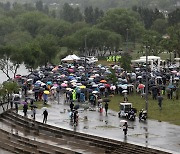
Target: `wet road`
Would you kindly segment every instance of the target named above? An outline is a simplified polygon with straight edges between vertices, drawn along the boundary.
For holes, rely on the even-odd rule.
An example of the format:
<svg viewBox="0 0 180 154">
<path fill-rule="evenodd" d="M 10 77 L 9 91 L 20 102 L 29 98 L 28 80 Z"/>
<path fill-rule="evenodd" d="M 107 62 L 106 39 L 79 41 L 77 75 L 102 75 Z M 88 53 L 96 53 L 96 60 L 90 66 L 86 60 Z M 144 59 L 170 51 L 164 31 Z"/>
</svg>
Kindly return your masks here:
<svg viewBox="0 0 180 154">
<path fill-rule="evenodd" d="M 109 111 L 108 116 L 105 116 L 105 113 L 101 114 L 97 111 L 86 111 L 81 108 L 79 110 L 79 123 L 77 127 L 74 127 L 70 121 L 68 109 L 69 109 L 69 105 L 63 103 L 57 104 L 57 102 L 51 102 L 51 108 L 48 108 L 49 115 L 48 116 L 48 124 L 72 130 L 90 134 L 115 139 L 121 141 L 138 144 L 149 147 L 159 149 L 164 149 L 173 153 L 179 153 L 180 149 L 180 127 L 175 125 L 170 124 L 165 122 L 161 122 L 150 120 L 147 121 L 147 123 L 139 122 L 138 119 L 134 122 L 128 122 L 129 128 L 127 137 L 124 137 L 122 129 L 120 126 L 120 119 L 117 114 L 117 113 L 113 111 Z M 43 117 L 42 113 L 44 109 L 37 109 L 36 120 L 42 122 Z M 31 110 L 27 113 L 30 119 Z M 18 112 L 23 115 L 22 111 Z M 84 118 L 87 117 L 87 121 L 86 118 Z"/>
</svg>

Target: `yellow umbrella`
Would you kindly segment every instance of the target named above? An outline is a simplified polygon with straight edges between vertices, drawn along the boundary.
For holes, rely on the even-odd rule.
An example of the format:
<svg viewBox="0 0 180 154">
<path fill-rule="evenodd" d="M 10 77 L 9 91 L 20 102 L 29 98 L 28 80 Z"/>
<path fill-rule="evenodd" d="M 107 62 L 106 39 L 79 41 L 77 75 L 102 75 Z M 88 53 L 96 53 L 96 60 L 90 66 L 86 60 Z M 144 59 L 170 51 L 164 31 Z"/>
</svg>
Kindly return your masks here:
<svg viewBox="0 0 180 154">
<path fill-rule="evenodd" d="M 47 95 L 51 93 L 47 90 L 46 91 L 45 89 L 44 94 L 48 94 Z"/>
<path fill-rule="evenodd" d="M 81 89 L 85 89 L 87 87 L 83 85 L 80 86 Z"/>
</svg>

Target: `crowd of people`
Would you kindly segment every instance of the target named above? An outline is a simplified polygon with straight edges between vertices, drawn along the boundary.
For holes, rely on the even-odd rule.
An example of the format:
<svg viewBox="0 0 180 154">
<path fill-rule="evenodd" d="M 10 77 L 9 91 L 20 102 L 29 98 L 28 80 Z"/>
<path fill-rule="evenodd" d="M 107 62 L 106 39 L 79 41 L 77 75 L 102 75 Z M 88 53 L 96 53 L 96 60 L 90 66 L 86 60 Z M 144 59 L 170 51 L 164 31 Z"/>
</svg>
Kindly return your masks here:
<svg viewBox="0 0 180 154">
<path fill-rule="evenodd" d="M 106 116 L 108 111 L 108 102 L 110 101 L 108 96 L 118 95 L 122 95 L 124 97 L 124 101 L 128 103 L 128 95 L 131 95 L 134 91 L 144 97 L 145 91 L 146 74 L 148 77 L 148 90 L 153 99 L 158 101 L 158 104 L 161 110 L 163 97 L 167 94 L 167 98 L 172 100 L 179 99 L 179 85 L 180 73 L 178 69 L 168 70 L 163 68 L 161 71 L 147 72 L 143 69 L 139 68 L 133 68 L 131 72 L 124 71 L 118 64 L 107 66 L 91 64 L 87 64 L 83 66 L 78 64 L 76 61 L 72 63 L 64 63 L 58 66 L 50 65 L 41 68 L 32 72 L 26 76 L 18 76 L 15 78 L 21 86 L 22 91 L 22 95 L 26 98 L 28 97 L 28 91 L 31 90 L 34 94 L 34 98 L 31 102 L 32 109 L 34 120 L 36 112 L 33 108 L 33 101 L 43 101 L 46 105 L 49 99 L 53 100 L 54 99 L 59 99 L 59 93 L 64 94 L 65 102 L 70 104 L 70 110 L 73 111 L 75 106 L 74 106 L 73 102 L 85 103 L 89 102 L 93 106 L 99 106 L 99 112 L 102 112 L 102 108 L 105 108 Z M 116 78 L 116 82 L 112 81 L 111 75 L 113 71 Z M 27 107 L 24 104 L 23 110 L 26 116 Z M 47 121 L 46 117 L 43 121 Z M 74 118 L 74 123 L 76 120 Z"/>
</svg>

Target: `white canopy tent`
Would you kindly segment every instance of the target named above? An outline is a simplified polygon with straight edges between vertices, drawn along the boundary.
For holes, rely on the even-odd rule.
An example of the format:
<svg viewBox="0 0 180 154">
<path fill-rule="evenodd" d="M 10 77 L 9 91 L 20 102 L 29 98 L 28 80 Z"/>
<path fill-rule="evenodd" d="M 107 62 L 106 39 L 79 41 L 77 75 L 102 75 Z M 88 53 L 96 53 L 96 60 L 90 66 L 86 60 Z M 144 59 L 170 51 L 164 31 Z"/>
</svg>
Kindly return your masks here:
<svg viewBox="0 0 180 154">
<path fill-rule="evenodd" d="M 69 55 L 62 59 L 61 60 L 62 62 L 66 62 L 64 61 L 69 62 L 73 62 L 75 60 L 79 60 L 80 58 L 74 54 L 73 55 Z"/>
<path fill-rule="evenodd" d="M 159 71 L 160 69 L 160 64 L 161 58 L 157 56 L 148 56 L 148 61 L 150 64 L 151 70 L 153 70 L 156 62 L 158 63 L 156 65 L 158 66 L 156 66 Z M 141 58 L 140 56 L 140 59 L 130 61 L 133 63 L 146 63 L 146 56 L 142 56 Z"/>
</svg>

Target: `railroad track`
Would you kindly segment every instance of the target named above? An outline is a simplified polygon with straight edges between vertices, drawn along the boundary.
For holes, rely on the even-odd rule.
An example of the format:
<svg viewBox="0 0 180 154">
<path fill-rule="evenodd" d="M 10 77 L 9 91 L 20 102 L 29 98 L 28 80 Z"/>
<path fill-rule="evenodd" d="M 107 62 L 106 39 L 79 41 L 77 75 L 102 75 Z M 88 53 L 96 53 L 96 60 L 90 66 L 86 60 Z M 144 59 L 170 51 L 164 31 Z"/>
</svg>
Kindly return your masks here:
<svg viewBox="0 0 180 154">
<path fill-rule="evenodd" d="M 27 118 L 17 114 L 12 111 L 8 111 L 0 115 L 0 137 L 1 135 L 0 143 L 0 147 L 10 151 L 14 153 L 27 154 L 59 154 L 63 153 L 68 154 L 105 154 L 103 153 L 112 154 L 141 154 L 139 153 L 148 154 L 167 154 L 167 152 L 162 151 L 132 144 L 101 137 L 91 135 L 78 132 L 72 131 L 41 123 Z"/>
</svg>

